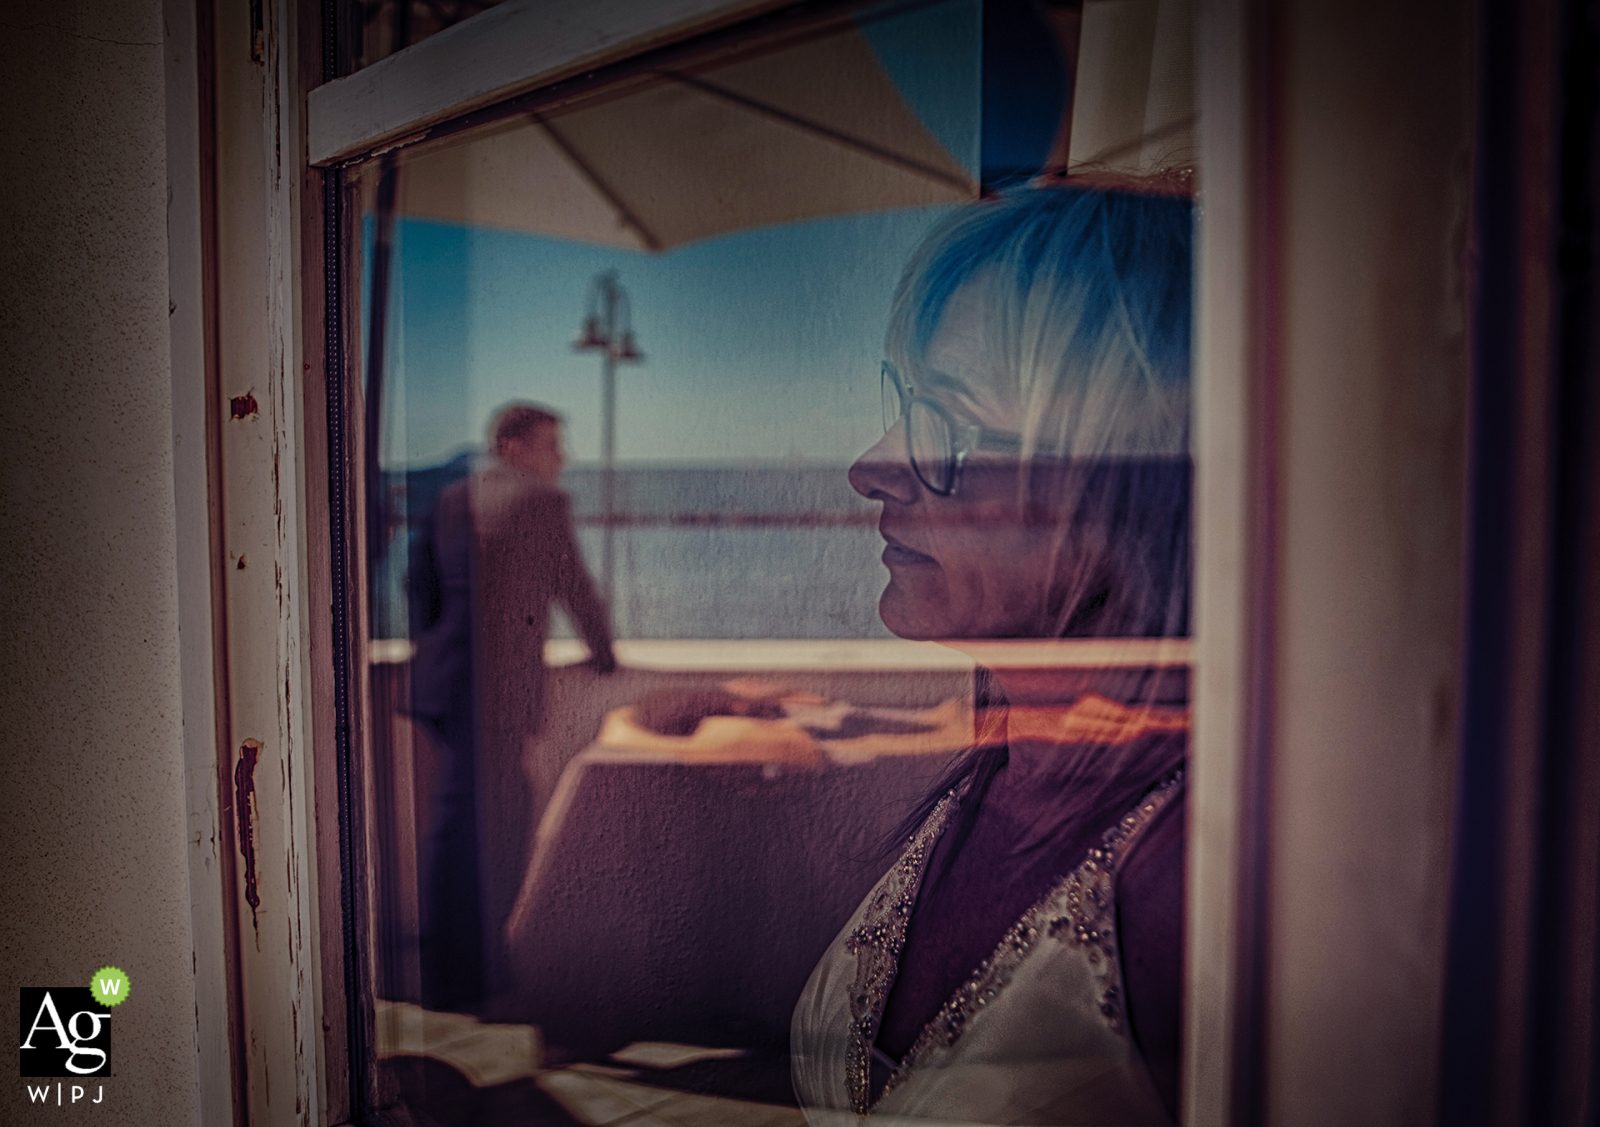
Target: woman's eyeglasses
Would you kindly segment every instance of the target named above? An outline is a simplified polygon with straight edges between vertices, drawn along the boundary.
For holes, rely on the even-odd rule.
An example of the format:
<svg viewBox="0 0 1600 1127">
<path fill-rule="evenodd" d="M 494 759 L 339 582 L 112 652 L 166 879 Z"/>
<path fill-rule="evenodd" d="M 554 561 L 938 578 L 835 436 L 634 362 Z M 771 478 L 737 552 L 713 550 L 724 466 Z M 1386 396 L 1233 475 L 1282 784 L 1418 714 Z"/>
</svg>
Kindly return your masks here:
<svg viewBox="0 0 1600 1127">
<path fill-rule="evenodd" d="M 1020 438 L 988 431 L 979 424 L 959 420 L 946 408 L 935 400 L 915 393 L 890 362 L 884 361 L 881 370 L 881 392 L 885 434 L 904 417 L 911 467 L 921 484 L 936 495 L 947 497 L 956 493 L 965 461 L 972 451 L 981 448 L 1014 454 L 1019 454 L 1023 446 Z"/>
</svg>

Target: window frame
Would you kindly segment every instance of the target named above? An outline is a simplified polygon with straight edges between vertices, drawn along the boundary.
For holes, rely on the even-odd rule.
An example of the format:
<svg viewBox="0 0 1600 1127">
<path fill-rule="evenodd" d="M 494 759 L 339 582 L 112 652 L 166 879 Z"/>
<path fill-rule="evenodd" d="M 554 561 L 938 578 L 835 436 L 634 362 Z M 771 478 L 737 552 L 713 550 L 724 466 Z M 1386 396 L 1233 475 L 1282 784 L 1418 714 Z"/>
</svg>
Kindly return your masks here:
<svg viewBox="0 0 1600 1127">
<path fill-rule="evenodd" d="M 357 1119 L 379 1097 L 369 1073 L 373 974 L 365 956 L 373 917 L 358 873 L 368 852 L 356 798 L 368 784 L 357 768 L 365 732 L 365 656 L 351 648 L 347 625 L 365 603 L 360 514 L 361 391 L 347 378 L 360 354 L 359 280 L 346 276 L 342 252 L 358 221 L 351 198 L 354 167 L 391 151 L 554 101 L 617 78 L 674 50 L 701 50 L 720 35 L 741 37 L 767 22 L 811 18 L 841 2 L 793 5 L 745 0 L 651 0 L 594 4 L 578 0 L 510 0 L 352 74 L 334 78 L 330 67 L 305 88 L 303 185 L 298 201 L 305 279 L 323 278 L 322 293 L 306 285 L 300 339 L 304 348 L 306 449 L 305 495 L 322 522 L 311 584 L 325 593 L 307 642 L 325 654 L 314 669 L 318 855 L 320 859 L 321 977 L 327 1114 Z M 1200 152 L 1206 172 L 1206 203 L 1198 229 L 1195 373 L 1197 474 L 1196 525 L 1206 530 L 1197 552 L 1194 698 L 1197 716 L 1192 749 L 1183 1120 L 1195 1124 L 1231 1121 L 1243 984 L 1234 957 L 1238 932 L 1242 804 L 1237 785 L 1255 749 L 1247 734 L 1251 646 L 1243 630 L 1252 594 L 1246 581 L 1256 554 L 1247 517 L 1256 494 L 1249 446 L 1262 440 L 1250 427 L 1246 234 L 1250 148 L 1245 16 L 1243 0 L 1213 0 L 1198 5 Z M 331 51 L 336 0 L 323 0 L 317 13 L 323 42 Z M 300 8 L 302 34 L 311 26 L 308 3 Z M 335 1094 L 341 1072 L 348 1076 L 348 1095 Z"/>
</svg>

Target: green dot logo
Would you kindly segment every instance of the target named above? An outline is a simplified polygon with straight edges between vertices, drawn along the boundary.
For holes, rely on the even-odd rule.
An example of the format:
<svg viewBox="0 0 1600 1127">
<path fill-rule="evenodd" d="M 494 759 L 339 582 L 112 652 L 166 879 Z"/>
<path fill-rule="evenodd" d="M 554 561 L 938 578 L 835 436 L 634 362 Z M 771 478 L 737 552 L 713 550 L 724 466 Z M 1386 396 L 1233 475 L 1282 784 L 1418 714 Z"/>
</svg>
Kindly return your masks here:
<svg viewBox="0 0 1600 1127">
<path fill-rule="evenodd" d="M 114 1007 L 126 1000 L 130 987 L 129 979 L 125 972 L 115 966 L 106 966 L 96 971 L 90 983 L 90 990 L 95 1000 L 106 1007 Z"/>
</svg>

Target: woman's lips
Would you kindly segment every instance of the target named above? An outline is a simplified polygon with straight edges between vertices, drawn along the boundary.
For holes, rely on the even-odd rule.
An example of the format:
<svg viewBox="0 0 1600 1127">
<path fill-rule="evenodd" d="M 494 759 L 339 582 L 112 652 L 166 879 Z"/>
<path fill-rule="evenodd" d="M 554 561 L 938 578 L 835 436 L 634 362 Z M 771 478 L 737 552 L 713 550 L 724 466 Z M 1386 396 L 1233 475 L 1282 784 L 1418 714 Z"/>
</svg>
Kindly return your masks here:
<svg viewBox="0 0 1600 1127">
<path fill-rule="evenodd" d="M 882 553 L 881 558 L 885 565 L 892 567 L 922 567 L 935 565 L 936 561 L 930 556 L 913 550 L 890 540 Z"/>
</svg>

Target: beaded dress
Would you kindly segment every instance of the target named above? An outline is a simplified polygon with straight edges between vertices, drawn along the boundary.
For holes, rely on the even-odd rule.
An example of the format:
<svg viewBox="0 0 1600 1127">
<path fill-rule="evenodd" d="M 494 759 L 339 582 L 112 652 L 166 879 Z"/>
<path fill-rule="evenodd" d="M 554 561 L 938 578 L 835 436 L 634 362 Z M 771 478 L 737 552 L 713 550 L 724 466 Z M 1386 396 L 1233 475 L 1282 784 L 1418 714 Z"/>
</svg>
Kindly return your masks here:
<svg viewBox="0 0 1600 1127">
<path fill-rule="evenodd" d="M 790 1027 L 792 1071 L 795 1093 L 812 1127 L 936 1123 L 945 1124 L 1151 1125 L 1172 1123 L 1126 1026 L 1121 956 L 1115 934 L 1117 869 L 1161 810 L 1183 796 L 1182 769 L 1163 779 L 1105 832 L 1098 847 L 1028 909 L 929 1023 L 872 1104 L 869 1075 L 874 1043 L 925 870 L 939 837 L 952 822 L 961 797 L 953 792 L 940 801 L 828 948 L 803 990 Z"/>
</svg>

